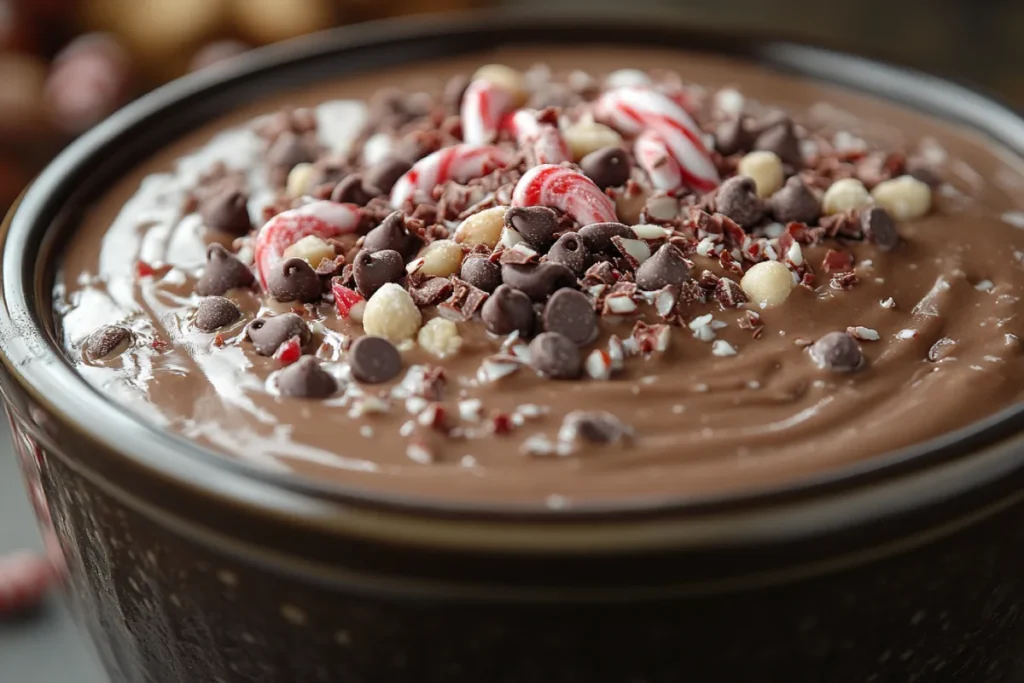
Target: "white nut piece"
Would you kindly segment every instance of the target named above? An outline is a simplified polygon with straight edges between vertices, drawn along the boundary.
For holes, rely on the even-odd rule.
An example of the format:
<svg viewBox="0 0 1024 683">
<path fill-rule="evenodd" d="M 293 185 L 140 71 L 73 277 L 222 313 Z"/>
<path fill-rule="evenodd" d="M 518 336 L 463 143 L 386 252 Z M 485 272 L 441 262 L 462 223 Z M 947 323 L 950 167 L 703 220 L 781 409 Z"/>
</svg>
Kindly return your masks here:
<svg viewBox="0 0 1024 683">
<path fill-rule="evenodd" d="M 468 216 L 457 228 L 454 234 L 454 241 L 471 247 L 481 243 L 492 249 L 498 244 L 504 224 L 504 219 L 508 206 L 495 206 Z"/>
<path fill-rule="evenodd" d="M 313 164 L 308 163 L 299 163 L 291 169 L 287 177 L 286 184 L 286 192 L 289 197 L 299 197 L 310 191 L 310 186 L 314 170 Z"/>
<path fill-rule="evenodd" d="M 854 178 L 846 178 L 835 181 L 823 195 L 822 206 L 825 215 L 833 215 L 863 208 L 872 204 L 873 199 L 861 181 Z"/>
<path fill-rule="evenodd" d="M 413 338 L 421 327 L 422 317 L 418 308 L 407 291 L 397 283 L 386 283 L 366 302 L 363 318 L 363 328 L 367 334 L 384 337 L 395 343 Z"/>
<path fill-rule="evenodd" d="M 932 192 L 929 185 L 909 175 L 905 175 L 897 178 L 881 182 L 873 189 L 872 194 L 877 205 L 884 208 L 897 220 L 911 220 L 925 216 L 930 211 L 932 199 Z"/>
<path fill-rule="evenodd" d="M 458 353 L 462 345 L 463 341 L 454 322 L 441 318 L 432 318 L 419 331 L 417 338 L 419 345 L 429 353 L 439 358 L 444 358 Z"/>
<path fill-rule="evenodd" d="M 284 258 L 301 258 L 311 265 L 314 269 L 320 264 L 323 259 L 333 260 L 336 256 L 334 248 L 321 238 L 313 234 L 302 238 L 285 249 L 283 253 Z"/>
<path fill-rule="evenodd" d="M 513 95 L 514 100 L 513 104 L 517 107 L 522 106 L 526 101 L 529 95 L 525 78 L 521 72 L 505 65 L 499 64 L 489 64 L 480 67 L 474 74 L 472 80 L 484 80 L 508 91 Z"/>
<path fill-rule="evenodd" d="M 739 174 L 749 177 L 754 181 L 759 198 L 766 199 L 783 187 L 785 176 L 781 159 L 774 152 L 759 150 L 747 154 L 739 161 L 737 169 Z"/>
<path fill-rule="evenodd" d="M 576 162 L 580 161 L 586 155 L 597 150 L 609 147 L 621 147 L 623 142 L 621 135 L 613 129 L 605 125 L 589 119 L 582 119 L 564 130 L 563 136 Z"/>
<path fill-rule="evenodd" d="M 785 265 L 777 261 L 765 261 L 752 266 L 743 277 L 740 284 L 742 289 L 752 302 L 763 308 L 777 306 L 786 300 L 795 286 L 793 275 Z"/>
<path fill-rule="evenodd" d="M 428 245 L 421 255 L 423 260 L 422 266 L 417 271 L 420 275 L 446 277 L 459 272 L 463 258 L 463 248 L 455 242 L 450 240 L 437 240 Z"/>
</svg>

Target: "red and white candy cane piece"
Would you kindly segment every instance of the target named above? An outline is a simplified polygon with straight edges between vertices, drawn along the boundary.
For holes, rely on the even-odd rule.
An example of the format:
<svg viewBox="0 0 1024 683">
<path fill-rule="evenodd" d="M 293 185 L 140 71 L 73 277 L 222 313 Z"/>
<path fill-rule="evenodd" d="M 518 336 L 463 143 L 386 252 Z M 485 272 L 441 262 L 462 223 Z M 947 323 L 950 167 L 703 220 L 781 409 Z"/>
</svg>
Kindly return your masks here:
<svg viewBox="0 0 1024 683">
<path fill-rule="evenodd" d="M 637 162 L 649 177 L 654 188 L 660 190 L 673 191 L 682 186 L 683 180 L 680 167 L 660 135 L 649 128 L 637 137 L 634 144 L 634 151 Z"/>
<path fill-rule="evenodd" d="M 596 184 L 584 175 L 564 166 L 546 165 L 539 165 L 527 171 L 518 182 L 513 191 L 512 206 L 526 207 L 540 205 L 558 209 L 569 215 L 582 226 L 598 223 L 617 221 L 614 203 Z"/>
<path fill-rule="evenodd" d="M 267 285 L 267 277 L 272 267 L 281 260 L 284 250 L 302 238 L 312 235 L 326 240 L 354 232 L 360 224 L 362 213 L 358 205 L 320 200 L 278 214 L 264 224 L 257 236 L 254 251 L 254 258 L 260 283 L 265 289 Z"/>
<path fill-rule="evenodd" d="M 20 551 L 8 555 L 0 556 L 0 617 L 18 612 L 29 608 L 40 602 L 53 582 L 55 575 L 46 559 L 34 553 L 26 551 Z"/>
<path fill-rule="evenodd" d="M 533 164 L 559 164 L 565 161 L 572 161 L 572 156 L 567 145 L 556 124 L 540 120 L 538 111 L 527 109 L 520 109 L 507 118 L 509 128 L 515 136 L 519 147 L 531 155 Z"/>
<path fill-rule="evenodd" d="M 464 93 L 460 109 L 463 139 L 466 144 L 480 145 L 489 144 L 496 139 L 503 116 L 513 108 L 514 98 L 512 93 L 486 80 L 478 79 L 471 82 Z"/>
<path fill-rule="evenodd" d="M 679 164 L 684 183 L 696 190 L 709 191 L 719 185 L 719 177 L 709 152 L 703 141 L 699 127 L 682 107 L 666 95 L 647 87 L 622 87 L 607 91 L 600 97 L 596 105 L 596 114 L 622 133 L 637 135 L 649 128 L 659 134 Z"/>
<path fill-rule="evenodd" d="M 487 145 L 458 144 L 437 151 L 421 159 L 395 183 L 390 198 L 392 207 L 400 209 L 419 192 L 429 195 L 436 186 L 450 180 L 462 183 L 487 174 L 506 165 L 508 161 L 506 153 L 498 147 Z"/>
</svg>

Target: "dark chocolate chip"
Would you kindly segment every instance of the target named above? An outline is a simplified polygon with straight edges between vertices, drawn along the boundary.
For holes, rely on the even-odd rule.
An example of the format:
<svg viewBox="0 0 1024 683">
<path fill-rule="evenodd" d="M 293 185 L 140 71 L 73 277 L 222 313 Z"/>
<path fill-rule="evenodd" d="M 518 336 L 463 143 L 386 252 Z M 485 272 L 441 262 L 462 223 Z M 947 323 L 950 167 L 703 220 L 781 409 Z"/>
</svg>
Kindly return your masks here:
<svg viewBox="0 0 1024 683">
<path fill-rule="evenodd" d="M 381 195 L 382 191 L 364 181 L 363 176 L 357 172 L 347 176 L 338 183 L 331 193 L 330 200 L 336 202 L 353 204 L 364 207 L 371 199 Z"/>
<path fill-rule="evenodd" d="M 788 118 L 781 118 L 772 125 L 764 129 L 757 137 L 754 144 L 754 149 L 774 152 L 784 163 L 796 168 L 802 167 L 803 161 L 799 140 L 795 132 L 792 120 Z"/>
<path fill-rule="evenodd" d="M 507 285 L 500 285 L 483 305 L 481 311 L 481 317 L 487 328 L 491 333 L 504 336 L 517 331 L 521 337 L 529 337 L 534 332 L 536 315 L 530 298 L 522 292 Z"/>
<path fill-rule="evenodd" d="M 321 367 L 319 360 L 312 356 L 305 356 L 279 371 L 277 378 L 277 387 L 282 395 L 299 398 L 325 398 L 336 392 L 338 387 L 337 382 L 333 376 Z"/>
<path fill-rule="evenodd" d="M 449 112 L 456 113 L 460 111 L 462 101 L 464 94 L 470 83 L 470 77 L 465 74 L 456 74 L 447 81 L 443 90 L 442 98 L 442 102 Z"/>
<path fill-rule="evenodd" d="M 881 251 L 889 251 L 897 246 L 899 239 L 895 221 L 886 209 L 879 207 L 871 207 L 861 211 L 860 216 L 861 225 L 864 236 L 878 247 Z"/>
<path fill-rule="evenodd" d="M 629 158 L 625 150 L 617 147 L 607 147 L 593 151 L 582 158 L 579 163 L 580 168 L 599 188 L 603 189 L 622 186 L 629 180 L 631 171 Z"/>
<path fill-rule="evenodd" d="M 215 243 L 208 246 L 206 265 L 196 285 L 196 292 L 202 296 L 222 295 L 233 288 L 242 288 L 251 286 L 255 280 L 251 269 L 229 252 L 224 246 Z"/>
<path fill-rule="evenodd" d="M 573 271 L 564 265 L 552 263 L 540 263 L 523 265 L 509 264 L 502 265 L 502 279 L 504 283 L 527 294 L 533 301 L 542 302 L 553 292 L 563 287 L 575 287 L 577 279 Z"/>
<path fill-rule="evenodd" d="M 398 375 L 402 367 L 401 355 L 395 346 L 385 338 L 373 336 L 363 336 L 356 340 L 351 346 L 348 357 L 353 377 L 359 381 L 370 384 L 375 384 L 389 381 Z"/>
<path fill-rule="evenodd" d="M 550 82 L 540 86 L 531 93 L 527 106 L 532 109 L 541 110 L 551 107 L 562 109 L 567 109 L 576 105 L 581 101 L 581 96 L 565 83 Z"/>
<path fill-rule="evenodd" d="M 608 444 L 631 439 L 633 435 L 633 429 L 618 418 L 610 413 L 603 411 L 573 411 L 564 417 L 560 434 L 571 434 L 573 438 L 579 438 L 585 441 L 596 444 Z"/>
<path fill-rule="evenodd" d="M 298 337 L 302 346 L 306 345 L 311 339 L 311 332 L 306 322 L 298 315 L 294 313 L 287 313 L 281 315 L 257 318 L 250 323 L 246 329 L 246 337 L 251 341 L 256 352 L 261 355 L 272 356 L 277 350 L 280 345 L 293 337 Z"/>
<path fill-rule="evenodd" d="M 747 120 L 743 117 L 737 117 L 725 121 L 719 124 L 715 131 L 715 149 L 721 154 L 726 156 L 739 153 L 744 153 L 750 150 L 754 143 L 754 137 L 749 128 Z"/>
<path fill-rule="evenodd" d="M 906 171 L 907 174 L 924 183 L 934 188 L 942 184 L 942 179 L 933 166 L 921 160 L 915 159 L 907 160 Z"/>
<path fill-rule="evenodd" d="M 374 252 L 368 251 L 364 248 L 358 252 L 353 262 L 353 275 L 359 292 L 368 299 L 385 284 L 399 281 L 405 274 L 404 262 L 402 256 L 396 251 L 388 249 Z"/>
<path fill-rule="evenodd" d="M 292 132 L 283 132 L 267 150 L 266 157 L 267 163 L 272 167 L 284 173 L 288 172 L 295 166 L 301 163 L 311 162 L 315 160 L 315 152 L 307 142 L 301 137 Z"/>
<path fill-rule="evenodd" d="M 793 176 L 787 180 L 784 186 L 770 197 L 768 202 L 774 218 L 781 223 L 797 222 L 812 225 L 818 221 L 821 211 L 820 201 L 799 176 Z"/>
<path fill-rule="evenodd" d="M 485 256 L 470 256 L 463 261 L 459 277 L 470 284 L 486 292 L 491 293 L 502 283 L 501 266 L 491 261 Z"/>
<path fill-rule="evenodd" d="M 592 263 L 592 256 L 586 248 L 581 237 L 577 233 L 569 232 L 562 235 L 549 250 L 547 257 L 549 262 L 563 265 L 569 268 L 578 277 L 582 277 Z"/>
<path fill-rule="evenodd" d="M 609 222 L 607 223 L 597 223 L 581 227 L 578 233 L 588 251 L 592 253 L 613 252 L 615 249 L 611 238 L 617 236 L 626 239 L 635 239 L 636 235 L 632 229 L 621 223 Z"/>
<path fill-rule="evenodd" d="M 576 379 L 582 374 L 582 358 L 578 345 L 567 337 L 557 332 L 544 332 L 536 337 L 529 346 L 530 362 L 533 368 L 542 374 L 553 379 Z"/>
<path fill-rule="evenodd" d="M 582 347 L 596 339 L 598 332 L 598 321 L 593 302 L 584 294 L 576 290 L 562 289 L 552 295 L 545 306 L 542 316 L 544 330 L 548 332 L 559 332 Z"/>
<path fill-rule="evenodd" d="M 539 206 L 531 207 L 514 207 L 507 210 L 504 219 L 505 225 L 517 231 L 529 245 L 544 252 L 554 241 L 554 234 L 559 231 L 558 215 L 550 208 Z"/>
<path fill-rule="evenodd" d="M 196 328 L 206 332 L 211 332 L 236 321 L 242 316 L 238 306 L 228 299 L 220 296 L 208 296 L 201 301 L 197 309 L 195 320 Z"/>
<path fill-rule="evenodd" d="M 85 340 L 84 349 L 90 360 L 102 360 L 118 355 L 127 349 L 134 339 L 133 333 L 125 327 L 114 325 L 107 325 L 96 330 Z"/>
<path fill-rule="evenodd" d="M 636 272 L 636 284 L 642 289 L 648 291 L 656 291 L 668 286 L 682 286 L 690 277 L 689 267 L 681 251 L 674 244 L 666 243 L 660 247 L 658 251 L 640 265 Z"/>
<path fill-rule="evenodd" d="M 851 372 L 860 369 L 864 363 L 864 359 L 862 351 L 856 340 L 846 333 L 837 331 L 826 334 L 809 347 L 809 352 L 814 362 L 822 369 L 834 372 Z"/>
<path fill-rule="evenodd" d="M 251 221 L 247 206 L 248 198 L 247 194 L 237 189 L 228 189 L 207 198 L 201 202 L 197 210 L 204 224 L 207 228 L 235 236 L 244 236 L 252 229 Z"/>
<path fill-rule="evenodd" d="M 403 213 L 399 211 L 395 211 L 387 216 L 381 224 L 368 232 L 363 241 L 363 248 L 371 252 L 386 250 L 396 251 L 405 259 L 411 258 L 419 249 L 422 243 L 419 237 L 410 232 L 406 226 Z"/>
<path fill-rule="evenodd" d="M 365 184 L 377 189 L 381 193 L 389 193 L 395 184 L 412 166 L 410 162 L 401 158 L 389 156 L 368 169 L 365 173 L 364 180 Z"/>
<path fill-rule="evenodd" d="M 279 264 L 272 268 L 268 280 L 268 288 L 272 296 L 279 301 L 285 302 L 290 301 L 313 302 L 320 299 L 323 289 L 323 284 L 313 268 L 302 258 L 293 257 L 284 260 Z"/>
<path fill-rule="evenodd" d="M 764 218 L 765 210 L 764 204 L 757 194 L 754 179 L 741 175 L 730 178 L 721 184 L 715 197 L 717 211 L 726 216 L 742 227 L 748 229 L 758 224 Z"/>
</svg>

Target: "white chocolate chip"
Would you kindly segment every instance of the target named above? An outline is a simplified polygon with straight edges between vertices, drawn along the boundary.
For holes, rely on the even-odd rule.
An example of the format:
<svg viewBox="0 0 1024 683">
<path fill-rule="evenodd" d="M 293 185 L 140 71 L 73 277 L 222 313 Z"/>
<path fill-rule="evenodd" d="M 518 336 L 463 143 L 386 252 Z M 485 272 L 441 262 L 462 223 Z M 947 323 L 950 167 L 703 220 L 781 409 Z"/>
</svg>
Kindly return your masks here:
<svg viewBox="0 0 1024 683">
<path fill-rule="evenodd" d="M 407 291 L 397 283 L 385 283 L 366 303 L 363 319 L 365 333 L 384 337 L 395 343 L 414 337 L 422 325 L 422 317 L 418 308 Z"/>
<path fill-rule="evenodd" d="M 603 124 L 587 119 L 583 119 L 570 126 L 564 131 L 563 136 L 573 155 L 574 161 L 579 161 L 590 152 L 609 147 L 620 147 L 623 141 L 621 136 L 613 129 Z"/>
<path fill-rule="evenodd" d="M 454 234 L 454 240 L 459 243 L 471 246 L 483 244 L 492 249 L 497 245 L 502 233 L 505 214 L 509 208 L 505 206 L 495 206 L 469 216 L 459 225 Z"/>
<path fill-rule="evenodd" d="M 454 322 L 441 318 L 432 318 L 419 331 L 417 338 L 419 345 L 425 350 L 435 356 L 443 358 L 456 354 L 461 348 L 463 341 Z"/>
<path fill-rule="evenodd" d="M 474 74 L 472 80 L 483 80 L 506 90 L 513 95 L 514 106 L 518 107 L 525 103 L 528 97 L 528 92 L 525 78 L 521 72 L 502 64 L 489 64 L 480 67 Z"/>
<path fill-rule="evenodd" d="M 311 265 L 314 269 L 320 264 L 323 259 L 333 260 L 336 256 L 334 248 L 321 238 L 314 235 L 307 235 L 285 249 L 283 253 L 284 258 L 301 258 Z"/>
<path fill-rule="evenodd" d="M 905 175 L 897 178 L 881 182 L 873 189 L 872 194 L 876 203 L 884 208 L 897 220 L 910 220 L 922 217 L 928 213 L 931 207 L 932 195 L 931 188 L 925 183 L 909 175 Z"/>
<path fill-rule="evenodd" d="M 308 163 L 299 163 L 291 169 L 287 176 L 286 185 L 286 192 L 289 197 L 299 197 L 310 191 L 310 183 L 312 179 L 314 168 L 312 164 Z"/>
<path fill-rule="evenodd" d="M 451 240 L 437 240 L 428 245 L 422 254 L 423 263 L 417 272 L 422 275 L 441 277 L 446 277 L 459 272 L 463 258 L 463 248 Z"/>
<path fill-rule="evenodd" d="M 737 169 L 739 174 L 749 177 L 754 181 L 758 196 L 763 199 L 767 198 L 783 187 L 785 179 L 784 171 L 781 159 L 774 152 L 759 150 L 747 154 L 739 161 Z"/>
<path fill-rule="evenodd" d="M 743 290 L 751 300 L 762 308 L 772 307 L 783 303 L 789 296 L 795 285 L 793 277 L 789 269 L 783 264 L 777 261 L 766 261 L 753 265 L 743 277 L 740 283 Z"/>
<path fill-rule="evenodd" d="M 822 206 L 826 215 L 833 215 L 870 206 L 874 201 L 861 181 L 854 178 L 845 178 L 835 181 L 823 195 Z"/>
</svg>

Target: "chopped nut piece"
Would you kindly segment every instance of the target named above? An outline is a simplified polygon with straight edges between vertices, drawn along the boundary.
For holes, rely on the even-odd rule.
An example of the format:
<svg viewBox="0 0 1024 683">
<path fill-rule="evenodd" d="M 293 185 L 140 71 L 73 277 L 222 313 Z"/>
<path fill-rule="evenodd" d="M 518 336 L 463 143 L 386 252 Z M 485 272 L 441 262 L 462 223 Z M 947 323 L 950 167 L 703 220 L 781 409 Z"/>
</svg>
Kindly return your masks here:
<svg viewBox="0 0 1024 683">
<path fill-rule="evenodd" d="M 451 240 L 438 240 L 431 243 L 422 254 L 423 262 L 417 273 L 424 276 L 447 277 L 459 272 L 463 258 L 463 248 Z"/>
<path fill-rule="evenodd" d="M 397 283 L 385 283 L 366 303 L 363 315 L 363 328 L 369 334 L 380 336 L 396 342 L 414 337 L 422 325 L 421 313 L 408 292 Z"/>
<path fill-rule="evenodd" d="M 843 178 L 833 183 L 825 193 L 822 202 L 823 211 L 827 215 L 834 215 L 863 208 L 872 204 L 873 199 L 861 181 L 854 178 Z"/>
<path fill-rule="evenodd" d="M 519 71 L 502 64 L 490 64 L 479 67 L 474 74 L 472 80 L 483 80 L 505 90 L 513 96 L 513 105 L 518 106 L 523 105 L 528 97 L 529 93 L 524 75 Z"/>
<path fill-rule="evenodd" d="M 456 242 L 470 247 L 481 244 L 493 249 L 498 243 L 501 238 L 507 206 L 496 206 L 473 214 L 464 219 L 455 231 L 454 238 Z"/>
<path fill-rule="evenodd" d="M 444 358 L 458 353 L 463 343 L 457 327 L 454 322 L 441 318 L 435 318 L 428 321 L 418 332 L 417 341 L 423 349 L 440 358 Z"/>
<path fill-rule="evenodd" d="M 888 210 L 892 217 L 898 220 L 910 220 L 922 217 L 928 213 L 931 207 L 932 197 L 932 191 L 929 185 L 909 175 L 905 175 L 894 179 L 881 182 L 873 189 L 872 194 L 876 203 Z"/>
<path fill-rule="evenodd" d="M 751 301 L 764 308 L 780 305 L 788 298 L 795 285 L 792 273 L 784 264 L 776 261 L 767 261 L 753 265 L 743 277 L 740 284 L 743 290 Z"/>
<path fill-rule="evenodd" d="M 321 238 L 314 235 L 308 235 L 286 248 L 283 253 L 283 259 L 300 258 L 304 260 L 314 268 L 318 267 L 324 259 L 333 260 L 336 255 L 334 248 Z"/>
<path fill-rule="evenodd" d="M 603 124 L 587 119 L 582 119 L 564 131 L 563 136 L 572 153 L 574 161 L 578 162 L 591 153 L 604 148 L 621 146 L 623 142 L 622 137 L 613 129 Z"/>
<path fill-rule="evenodd" d="M 781 159 L 774 152 L 759 150 L 747 154 L 739 162 L 737 169 L 740 175 L 749 177 L 754 181 L 758 197 L 766 199 L 783 187 L 785 175 Z"/>
</svg>

